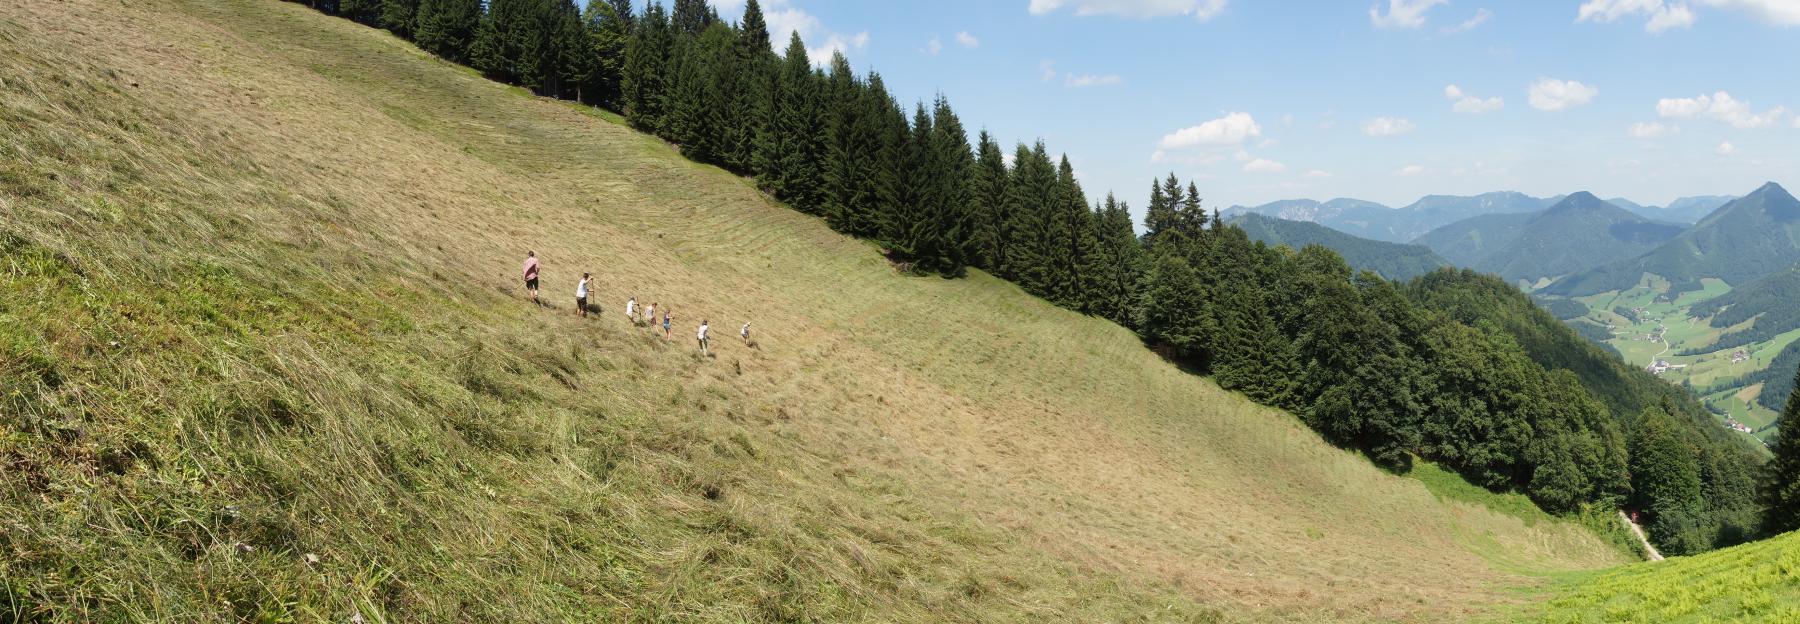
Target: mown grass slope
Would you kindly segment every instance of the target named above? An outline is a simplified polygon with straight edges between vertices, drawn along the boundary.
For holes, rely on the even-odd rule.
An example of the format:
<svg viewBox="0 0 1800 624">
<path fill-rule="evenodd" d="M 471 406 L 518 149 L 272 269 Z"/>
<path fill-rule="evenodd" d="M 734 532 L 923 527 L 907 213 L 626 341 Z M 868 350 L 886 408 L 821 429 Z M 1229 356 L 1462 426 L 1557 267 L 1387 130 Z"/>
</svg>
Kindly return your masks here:
<svg viewBox="0 0 1800 624">
<path fill-rule="evenodd" d="M 0 579 L 0 612 L 24 620 L 343 620 L 358 612 L 370 621 L 1026 621 L 1447 620 L 1510 603 L 1554 574 L 1620 564 L 1627 556 L 1569 522 L 1535 522 L 1433 494 L 1324 443 L 1290 416 L 1260 407 L 1155 358 L 1126 330 L 1051 307 L 980 273 L 962 281 L 898 276 L 874 249 L 771 202 L 740 178 L 682 160 L 672 148 L 594 113 L 497 85 L 380 33 L 291 4 L 262 0 L 0 1 Z M 626 323 L 619 309 L 628 295 L 675 310 L 674 340 Z M 526 248 L 543 257 L 547 310 L 523 301 L 515 275 Z M 578 272 L 595 272 L 603 314 L 577 320 L 571 306 Z M 716 358 L 698 357 L 690 338 L 701 317 L 715 326 Z M 756 323 L 757 348 L 734 342 L 743 321 Z"/>
</svg>

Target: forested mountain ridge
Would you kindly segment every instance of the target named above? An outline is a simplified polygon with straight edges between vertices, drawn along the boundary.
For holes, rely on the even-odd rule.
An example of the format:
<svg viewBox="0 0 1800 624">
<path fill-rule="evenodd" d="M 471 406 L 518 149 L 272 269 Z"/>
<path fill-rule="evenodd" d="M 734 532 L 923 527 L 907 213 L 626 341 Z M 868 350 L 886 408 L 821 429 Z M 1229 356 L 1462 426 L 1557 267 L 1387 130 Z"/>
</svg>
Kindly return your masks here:
<svg viewBox="0 0 1800 624">
<path fill-rule="evenodd" d="M 1481 216 L 1444 226 L 1415 240 L 1461 265 L 1509 278 L 1533 280 L 1564 275 L 1642 253 L 1678 235 L 1683 227 L 1651 221 L 1585 192 L 1578 192 L 1539 212 Z"/>
<path fill-rule="evenodd" d="M 1283 219 L 1255 213 L 1245 213 L 1225 219 L 1227 223 L 1243 229 L 1252 239 L 1272 245 L 1285 245 L 1296 250 L 1315 244 L 1327 247 L 1338 253 L 1353 269 L 1374 271 L 1387 279 L 1403 282 L 1437 269 L 1449 266 L 1450 262 L 1421 245 L 1406 245 L 1366 239 L 1343 233 L 1316 223 Z"/>
<path fill-rule="evenodd" d="M 1800 262 L 1800 202 L 1778 184 L 1770 182 L 1750 194 L 1726 204 L 1675 238 L 1640 256 L 1619 261 L 1563 278 L 1545 289 L 1551 294 L 1578 296 L 1631 288 L 1647 273 L 1660 276 L 1677 285 L 1694 284 L 1701 278 L 1715 277 L 1734 285 L 1746 284 L 1756 279 Z"/>
</svg>

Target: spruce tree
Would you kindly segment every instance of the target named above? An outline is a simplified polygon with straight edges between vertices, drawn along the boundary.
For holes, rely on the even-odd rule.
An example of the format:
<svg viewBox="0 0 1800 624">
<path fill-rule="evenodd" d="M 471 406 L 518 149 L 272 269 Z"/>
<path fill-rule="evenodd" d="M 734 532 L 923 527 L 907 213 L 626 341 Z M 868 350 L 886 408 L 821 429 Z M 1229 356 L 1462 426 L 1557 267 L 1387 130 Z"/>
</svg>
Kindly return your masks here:
<svg viewBox="0 0 1800 624">
<path fill-rule="evenodd" d="M 821 210 L 822 173 L 820 167 L 824 142 L 823 129 L 819 123 L 818 84 L 821 80 L 813 71 L 803 42 L 797 33 L 793 33 L 777 76 L 775 105 L 769 130 L 759 143 L 760 161 L 768 167 L 758 176 L 762 184 L 778 197 L 804 212 L 816 214 Z"/>
<path fill-rule="evenodd" d="M 857 226 L 860 183 L 858 178 L 862 172 L 861 160 L 871 156 L 873 145 L 861 144 L 860 140 L 872 138 L 860 132 L 869 128 L 860 121 L 866 111 L 862 105 L 861 96 L 863 88 L 851 69 L 845 56 L 840 51 L 834 53 L 829 64 L 830 69 L 821 97 L 826 141 L 822 175 L 824 186 L 822 196 L 824 203 L 823 211 L 828 223 L 839 232 L 853 233 Z"/>
<path fill-rule="evenodd" d="M 970 183 L 974 162 L 965 129 L 946 97 L 940 94 L 935 100 L 933 108 L 933 122 L 930 147 L 936 196 L 931 215 L 933 235 L 939 246 L 928 268 L 945 276 L 956 277 L 964 274 L 971 248 L 970 242 L 972 197 Z"/>
<path fill-rule="evenodd" d="M 638 21 L 636 35 L 629 41 L 621 83 L 625 115 L 632 125 L 655 134 L 660 132 L 665 112 L 665 100 L 670 59 L 675 41 L 661 4 L 652 2 Z"/>
<path fill-rule="evenodd" d="M 1092 261 L 1094 242 L 1093 226 L 1085 195 L 1074 175 L 1070 160 L 1064 154 L 1059 161 L 1055 196 L 1050 216 L 1055 248 L 1049 251 L 1049 256 L 1053 259 L 1050 279 L 1054 285 L 1051 300 L 1061 306 L 1086 312 L 1087 293 L 1094 285 L 1093 275 L 1083 272 Z"/>
<path fill-rule="evenodd" d="M 698 36 L 716 21 L 716 17 L 707 5 L 706 0 L 675 0 L 673 9 L 672 22 L 675 29 L 679 33 L 691 36 Z"/>
<path fill-rule="evenodd" d="M 1800 529 L 1800 371 L 1796 371 L 1796 391 L 1787 398 L 1771 448 L 1774 457 L 1766 464 L 1761 491 L 1761 501 L 1765 508 L 1763 519 L 1763 531 L 1770 534 L 1783 533 Z"/>
<path fill-rule="evenodd" d="M 1163 187 L 1157 180 L 1153 179 L 1150 186 L 1149 198 L 1144 219 L 1145 232 L 1143 236 L 1144 244 L 1153 249 L 1158 238 L 1165 231 L 1174 229 L 1176 221 L 1175 205 L 1170 202 L 1174 201 L 1164 194 Z"/>
<path fill-rule="evenodd" d="M 760 174 L 761 168 L 756 157 L 758 139 L 767 132 L 774 93 L 773 78 L 777 60 L 772 52 L 769 32 L 759 3 L 755 0 L 748 0 L 740 24 L 734 52 L 735 69 L 728 77 L 734 81 L 727 90 L 735 120 L 730 130 L 729 149 L 725 160 L 728 168 L 741 173 Z"/>
<path fill-rule="evenodd" d="M 414 32 L 415 22 L 420 6 L 420 0 L 381 0 L 379 17 L 378 22 L 381 27 L 393 32 L 396 36 L 409 40 L 414 40 Z"/>
<path fill-rule="evenodd" d="M 421 0 L 414 24 L 416 43 L 426 51 L 456 63 L 468 63 L 483 11 L 482 0 Z"/>
<path fill-rule="evenodd" d="M 589 63 L 588 72 L 582 76 L 579 88 L 583 101 L 622 111 L 621 88 L 627 47 L 632 39 L 629 1 L 623 3 L 626 13 L 621 14 L 616 2 L 593 0 L 588 2 L 582 16 L 582 29 L 586 37 L 586 53 Z"/>
<path fill-rule="evenodd" d="M 1020 143 L 1015 152 L 1014 170 L 1010 178 L 1005 236 L 1010 243 L 1006 252 L 1007 269 L 1013 281 L 1032 294 L 1046 297 L 1055 285 L 1051 281 L 1056 247 L 1052 217 L 1058 199 L 1056 168 L 1050 161 L 1044 144 L 1040 141 L 1030 148 Z"/>
<path fill-rule="evenodd" d="M 972 251 L 969 262 L 1002 277 L 1007 277 L 1004 260 L 1008 241 L 1004 235 L 1004 225 L 1007 219 L 1007 199 L 1008 173 L 1002 148 L 985 129 L 978 134 L 976 162 L 971 175 L 971 219 L 973 223 L 970 236 Z"/>
</svg>

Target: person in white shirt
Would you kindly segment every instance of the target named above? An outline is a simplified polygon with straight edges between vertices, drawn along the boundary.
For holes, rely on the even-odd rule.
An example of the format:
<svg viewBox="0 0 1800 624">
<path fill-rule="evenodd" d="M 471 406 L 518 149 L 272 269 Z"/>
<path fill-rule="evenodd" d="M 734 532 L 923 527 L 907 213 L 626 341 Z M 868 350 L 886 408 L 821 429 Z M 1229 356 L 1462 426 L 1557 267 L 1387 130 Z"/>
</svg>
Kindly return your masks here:
<svg viewBox="0 0 1800 624">
<path fill-rule="evenodd" d="M 637 321 L 636 312 L 637 314 L 635 295 L 629 298 L 625 308 L 625 313 L 630 321 L 635 325 Z"/>
<path fill-rule="evenodd" d="M 746 322 L 741 328 L 740 333 L 746 347 L 750 345 L 749 337 L 750 329 L 750 323 Z"/>
<path fill-rule="evenodd" d="M 587 313 L 587 302 L 589 294 L 589 286 L 591 279 L 590 274 L 584 272 L 582 277 L 578 284 L 577 293 L 577 314 L 581 317 L 586 317 Z"/>
<path fill-rule="evenodd" d="M 708 339 L 709 325 L 708 321 L 703 319 L 697 330 L 697 337 L 698 343 L 703 355 L 709 355 L 708 345 L 709 347 Z"/>
</svg>

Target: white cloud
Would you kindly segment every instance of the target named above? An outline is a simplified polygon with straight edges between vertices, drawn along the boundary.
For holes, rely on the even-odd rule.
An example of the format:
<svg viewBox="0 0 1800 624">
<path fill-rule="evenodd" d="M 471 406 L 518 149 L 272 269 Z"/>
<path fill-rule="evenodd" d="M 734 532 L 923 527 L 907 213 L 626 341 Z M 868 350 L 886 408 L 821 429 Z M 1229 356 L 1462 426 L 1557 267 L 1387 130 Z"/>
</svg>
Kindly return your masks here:
<svg viewBox="0 0 1800 624">
<path fill-rule="evenodd" d="M 1440 4 L 1445 4 L 1449 0 L 1388 0 L 1388 8 L 1386 14 L 1382 14 L 1379 5 L 1370 8 L 1369 13 L 1371 22 L 1375 27 L 1386 29 L 1400 28 L 1415 29 L 1424 25 L 1427 21 L 1424 14 L 1431 8 Z"/>
<path fill-rule="evenodd" d="M 1203 22 L 1219 14 L 1226 8 L 1227 0 L 1029 0 L 1028 11 L 1034 15 L 1043 15 L 1071 6 L 1076 16 L 1110 15 L 1135 18 L 1164 17 L 1174 15 L 1191 15 Z"/>
<path fill-rule="evenodd" d="M 1039 65 L 1040 76 L 1042 81 L 1047 82 L 1054 79 L 1057 74 L 1054 68 L 1054 62 L 1050 60 L 1042 60 Z"/>
<path fill-rule="evenodd" d="M 1165 151 L 1161 149 L 1159 149 L 1152 152 L 1150 159 L 1150 163 L 1161 163 L 1166 159 L 1167 155 Z"/>
<path fill-rule="evenodd" d="M 1232 112 L 1222 117 L 1178 130 L 1163 137 L 1158 146 L 1163 149 L 1177 149 L 1196 146 L 1211 146 L 1238 145 L 1249 139 L 1261 137 L 1261 127 L 1250 114 L 1243 112 Z"/>
<path fill-rule="evenodd" d="M 1716 153 L 1722 156 L 1727 156 L 1736 152 L 1736 147 L 1728 141 L 1722 143 L 1715 149 Z"/>
<path fill-rule="evenodd" d="M 980 44 L 979 39 L 966 31 L 959 31 L 954 38 L 958 44 L 966 48 L 977 48 Z"/>
<path fill-rule="evenodd" d="M 1646 31 L 1655 34 L 1674 28 L 1687 28 L 1696 21 L 1695 7 L 1706 7 L 1729 10 L 1745 13 L 1766 23 L 1779 26 L 1800 26 L 1800 3 L 1793 0 L 1589 0 L 1578 7 L 1577 21 L 1611 22 L 1626 17 L 1644 17 Z"/>
<path fill-rule="evenodd" d="M 936 56 L 942 51 L 943 46 L 939 38 L 935 36 L 933 36 L 922 50 L 924 52 L 929 55 Z"/>
<path fill-rule="evenodd" d="M 1547 78 L 1542 78 L 1528 88 L 1529 101 L 1532 107 L 1545 111 L 1558 111 L 1587 104 L 1599 93 L 1597 88 L 1575 81 L 1566 81 Z"/>
<path fill-rule="evenodd" d="M 1479 114 L 1501 110 L 1504 106 L 1504 101 L 1502 97 L 1481 98 L 1468 94 L 1455 84 L 1445 86 L 1445 98 L 1455 101 L 1452 108 L 1455 112 L 1471 114 Z"/>
<path fill-rule="evenodd" d="M 1666 118 L 1688 118 L 1702 115 L 1741 129 L 1775 126 L 1787 112 L 1785 108 L 1779 106 L 1757 114 L 1749 103 L 1735 99 L 1728 92 L 1720 91 L 1709 96 L 1704 94 L 1694 98 L 1666 98 L 1658 100 L 1657 109 L 1659 115 Z"/>
<path fill-rule="evenodd" d="M 1647 140 L 1659 139 L 1671 134 L 1680 132 L 1678 128 L 1673 126 L 1667 126 L 1658 122 L 1638 122 L 1628 127 L 1628 133 L 1632 138 Z"/>
<path fill-rule="evenodd" d="M 1487 22 L 1492 16 L 1491 12 L 1485 8 L 1479 8 L 1473 16 L 1466 20 L 1458 24 L 1440 29 L 1440 32 L 1444 34 L 1454 34 L 1469 31 Z"/>
<path fill-rule="evenodd" d="M 1416 127 L 1411 121 L 1404 118 L 1386 117 L 1377 117 L 1364 122 L 1362 130 L 1367 136 L 1376 137 L 1393 136 L 1408 133 Z"/>
<path fill-rule="evenodd" d="M 1800 116 L 1796 116 L 1792 124 L 1795 129 L 1800 129 Z"/>
<path fill-rule="evenodd" d="M 1123 78 L 1115 74 L 1099 75 L 1072 75 L 1065 76 L 1065 86 L 1075 88 L 1118 85 L 1123 82 Z"/>
<path fill-rule="evenodd" d="M 1280 173 L 1286 171 L 1286 166 L 1278 162 L 1261 158 L 1257 158 L 1250 161 L 1243 166 L 1243 171 L 1257 173 Z"/>
<path fill-rule="evenodd" d="M 1417 176 L 1422 174 L 1426 171 L 1423 166 L 1414 164 L 1401 167 L 1392 173 L 1392 175 L 1406 177 Z"/>
<path fill-rule="evenodd" d="M 826 28 L 820 19 L 804 10 L 794 6 L 792 0 L 769 0 L 763 3 L 765 21 L 768 27 L 772 46 L 778 54 L 784 51 L 793 33 L 798 33 L 807 44 L 808 58 L 816 65 L 823 66 L 829 62 L 833 53 L 860 50 L 866 47 L 870 37 L 868 31 L 862 31 L 852 35 L 843 34 Z M 715 1 L 714 6 L 720 15 L 732 19 L 742 14 L 744 3 L 740 0 Z"/>
<path fill-rule="evenodd" d="M 832 33 L 828 36 L 823 44 L 817 47 L 808 47 L 808 58 L 816 65 L 823 65 L 829 62 L 835 53 L 842 52 L 847 54 L 851 50 L 860 50 L 866 47 L 870 38 L 868 31 L 864 31 L 848 36 L 836 33 Z"/>
<path fill-rule="evenodd" d="M 1282 118 L 1282 122 L 1284 126 L 1291 127 L 1294 123 L 1294 115 L 1290 114 L 1284 114 Z"/>
<path fill-rule="evenodd" d="M 1331 172 L 1315 169 L 1313 170 L 1309 170 L 1302 175 L 1307 178 L 1328 178 L 1332 177 Z"/>
</svg>

